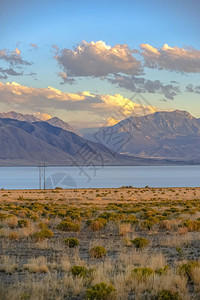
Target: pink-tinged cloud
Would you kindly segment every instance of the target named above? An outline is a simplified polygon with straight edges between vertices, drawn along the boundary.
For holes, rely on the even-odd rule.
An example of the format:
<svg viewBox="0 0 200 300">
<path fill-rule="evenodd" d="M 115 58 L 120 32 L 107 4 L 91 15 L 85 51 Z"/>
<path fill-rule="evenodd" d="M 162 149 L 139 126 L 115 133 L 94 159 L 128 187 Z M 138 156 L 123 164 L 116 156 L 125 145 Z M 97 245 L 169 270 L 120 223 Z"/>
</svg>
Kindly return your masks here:
<svg viewBox="0 0 200 300">
<path fill-rule="evenodd" d="M 59 51 L 55 58 L 59 63 L 64 70 L 70 77 L 75 76 L 92 76 L 97 77 L 106 76 L 109 74 L 113 74 L 122 73 L 136 75 L 141 74 L 142 70 L 141 63 L 132 55 L 135 51 L 130 49 L 126 44 L 122 45 L 118 44 L 112 47 L 106 44 L 102 41 L 88 43 L 84 41 L 73 50 L 69 49 L 63 49 Z"/>
<path fill-rule="evenodd" d="M 140 47 L 142 51 L 141 54 L 144 58 L 146 67 L 153 68 L 164 69 L 172 71 L 182 72 L 189 73 L 200 73 L 200 51 L 193 48 L 180 48 L 176 46 L 171 47 L 165 43 L 162 48 L 156 48 L 148 44 L 141 44 Z"/>
</svg>

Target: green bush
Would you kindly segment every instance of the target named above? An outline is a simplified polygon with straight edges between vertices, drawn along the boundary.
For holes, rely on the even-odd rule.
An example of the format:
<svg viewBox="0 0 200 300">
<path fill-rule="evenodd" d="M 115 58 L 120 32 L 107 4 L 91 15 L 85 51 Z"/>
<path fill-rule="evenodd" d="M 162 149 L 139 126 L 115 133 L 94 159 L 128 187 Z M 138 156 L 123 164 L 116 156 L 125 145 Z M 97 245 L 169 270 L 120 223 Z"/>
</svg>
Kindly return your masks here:
<svg viewBox="0 0 200 300">
<path fill-rule="evenodd" d="M 176 291 L 175 293 L 174 293 L 168 290 L 163 290 L 159 291 L 159 292 L 155 298 L 157 300 L 181 300 L 181 299 Z"/>
<path fill-rule="evenodd" d="M 101 246 L 98 246 L 91 248 L 89 252 L 90 256 L 93 258 L 101 258 L 106 255 L 107 252 L 105 248 Z"/>
<path fill-rule="evenodd" d="M 139 237 L 137 238 L 136 238 L 132 240 L 131 241 L 134 246 L 138 249 L 141 250 L 145 248 L 149 243 L 149 241 L 145 238 Z"/>
<path fill-rule="evenodd" d="M 71 268 L 71 272 L 73 276 L 77 276 L 84 277 L 86 276 L 88 271 L 87 268 L 86 268 L 83 266 L 74 266 Z"/>
<path fill-rule="evenodd" d="M 144 228 L 150 230 L 152 229 L 153 225 L 158 223 L 159 221 L 157 218 L 153 217 L 149 217 L 149 218 L 143 221 L 141 225 L 143 229 Z"/>
<path fill-rule="evenodd" d="M 76 232 L 80 231 L 80 224 L 67 221 L 62 221 L 57 227 L 58 230 L 69 232 L 72 231 L 72 232 Z"/>
<path fill-rule="evenodd" d="M 39 241 L 46 240 L 44 239 L 49 238 L 53 236 L 53 232 L 47 228 L 45 229 L 44 229 L 31 235 L 31 238 L 38 242 Z"/>
<path fill-rule="evenodd" d="M 122 223 L 129 223 L 133 225 L 135 225 L 139 223 L 139 219 L 138 221 L 134 215 L 130 215 L 128 216 L 124 219 L 123 218 Z"/>
<path fill-rule="evenodd" d="M 102 300 L 111 299 L 111 295 L 115 290 L 114 286 L 110 284 L 111 285 L 108 285 L 102 282 L 103 283 L 97 284 L 86 290 L 86 299 L 89 300 Z"/>
<path fill-rule="evenodd" d="M 80 244 L 77 238 L 66 238 L 64 241 L 66 245 L 70 248 L 73 248 L 79 245 L 80 245 Z"/>
<path fill-rule="evenodd" d="M 22 220 L 18 220 L 18 225 L 20 228 L 27 227 L 28 227 L 29 223 L 29 221 L 25 219 L 20 219 Z"/>
<path fill-rule="evenodd" d="M 190 281 L 191 279 L 192 281 L 192 270 L 196 267 L 200 266 L 200 263 L 197 261 L 190 261 L 185 264 L 180 265 L 178 269 L 178 273 L 182 274 L 180 275 L 186 275 Z"/>
<path fill-rule="evenodd" d="M 47 229 L 47 225 L 43 222 L 40 222 L 38 225 L 39 228 L 43 230 L 46 229 Z"/>
<path fill-rule="evenodd" d="M 169 266 L 167 265 L 166 264 L 163 268 L 157 269 L 155 271 L 156 274 L 163 275 L 167 273 L 169 269 Z"/>
<path fill-rule="evenodd" d="M 151 275 L 153 275 L 154 271 L 150 268 L 146 267 L 142 268 L 136 268 L 132 270 L 131 274 L 134 276 L 139 278 L 140 279 L 147 277 Z"/>
<path fill-rule="evenodd" d="M 0 220 L 5 220 L 5 219 L 13 217 L 14 216 L 10 214 L 0 213 Z"/>
<path fill-rule="evenodd" d="M 186 220 L 183 225 L 187 227 L 189 231 L 200 231 L 200 221 L 196 220 L 197 221 L 187 220 Z"/>
</svg>

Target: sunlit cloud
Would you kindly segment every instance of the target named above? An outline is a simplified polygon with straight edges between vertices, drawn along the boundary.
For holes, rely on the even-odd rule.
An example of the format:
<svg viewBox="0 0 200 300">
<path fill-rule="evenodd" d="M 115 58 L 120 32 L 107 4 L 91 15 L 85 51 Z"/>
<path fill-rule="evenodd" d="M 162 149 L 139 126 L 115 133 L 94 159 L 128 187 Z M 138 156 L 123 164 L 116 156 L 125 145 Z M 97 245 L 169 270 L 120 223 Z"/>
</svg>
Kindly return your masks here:
<svg viewBox="0 0 200 300">
<path fill-rule="evenodd" d="M 109 117 L 106 122 L 107 126 L 112 126 L 118 123 L 120 120 L 117 119 L 112 117 Z"/>
<path fill-rule="evenodd" d="M 119 94 L 112 95 L 94 94 L 88 91 L 73 93 L 66 93 L 52 87 L 44 88 L 36 88 L 23 86 L 15 82 L 4 84 L 0 82 L 0 101 L 12 106 L 14 104 L 21 108 L 35 111 L 36 115 L 40 111 L 45 112 L 45 115 L 38 115 L 41 119 L 41 116 L 46 117 L 46 113 L 48 114 L 48 109 L 60 109 L 68 111 L 83 111 L 105 117 L 105 113 L 109 118 L 109 115 L 113 117 L 113 112 L 121 118 L 133 115 L 142 115 L 155 112 L 156 108 L 149 105 L 144 105 L 137 103 L 135 103 L 131 100 Z"/>
<path fill-rule="evenodd" d="M 5 61 L 6 61 L 12 65 L 31 65 L 31 63 L 27 61 L 22 59 L 21 52 L 18 48 L 14 48 L 16 49 L 14 51 L 10 51 L 6 49 L 4 49 L 0 50 L 0 59 L 4 60 Z"/>
<path fill-rule="evenodd" d="M 168 44 L 164 44 L 162 48 L 156 48 L 148 44 L 141 44 L 140 47 L 142 51 L 141 54 L 144 58 L 146 67 L 153 68 L 164 69 L 172 71 L 182 72 L 189 73 L 200 73 L 200 50 L 197 50 L 191 47 L 185 48 L 180 48 L 176 46 L 172 47 L 171 48 Z"/>
<path fill-rule="evenodd" d="M 140 74 L 142 71 L 141 63 L 133 55 L 134 51 L 129 48 L 126 44 L 122 45 L 117 44 L 112 47 L 108 45 L 104 42 L 100 41 L 88 43 L 84 41 L 73 49 L 64 49 L 60 50 L 54 58 L 58 61 L 60 65 L 68 75 L 69 77 L 86 76 L 91 76 L 98 77 L 105 76 L 109 74 L 125 73 L 126 74 L 134 74 L 132 75 Z"/>
<path fill-rule="evenodd" d="M 37 112 L 38 113 L 33 113 L 34 116 L 44 121 L 51 119 L 53 117 L 51 115 L 47 113 Z"/>
</svg>

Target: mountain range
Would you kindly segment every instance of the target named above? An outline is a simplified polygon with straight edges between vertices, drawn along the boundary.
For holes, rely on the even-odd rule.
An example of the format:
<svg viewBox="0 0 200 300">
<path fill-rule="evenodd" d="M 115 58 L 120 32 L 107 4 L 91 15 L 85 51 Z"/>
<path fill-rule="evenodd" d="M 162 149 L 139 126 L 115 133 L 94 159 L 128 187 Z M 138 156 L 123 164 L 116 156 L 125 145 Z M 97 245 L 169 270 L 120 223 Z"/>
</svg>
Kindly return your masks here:
<svg viewBox="0 0 200 300">
<path fill-rule="evenodd" d="M 173 159 L 189 161 L 189 160 L 200 161 L 200 120 L 194 117 L 186 111 L 174 110 L 176 111 L 162 111 L 139 117 L 131 117 L 120 122 L 113 126 L 102 128 L 92 132 L 83 131 L 84 138 L 104 144 L 108 148 L 123 154 L 131 155 L 135 155 L 140 157 L 157 158 Z M 110 132 L 113 138 L 107 139 L 104 137 Z M 120 147 L 116 141 L 121 141 Z"/>
<path fill-rule="evenodd" d="M 114 165 L 136 165 L 157 164 L 161 163 L 156 160 L 151 160 L 123 155 L 118 154 L 105 147 L 104 145 L 87 140 L 74 133 L 55 126 L 50 125 L 49 123 L 40 121 L 34 122 L 19 121 L 15 119 L 1 118 L 0 121 L 0 165 L 36 165 L 41 162 L 51 165 L 73 165 L 80 166 L 85 165 L 94 168 L 95 166 Z M 163 161 L 164 165 L 169 162 Z"/>
<path fill-rule="evenodd" d="M 0 114 L 0 165 L 33 165 L 43 162 L 54 165 L 58 164 L 67 165 L 152 165 L 182 163 L 200 163 L 200 120 L 191 116 L 188 112 L 176 110 L 169 112 L 164 111 L 155 113 L 140 117 L 131 117 L 120 122 L 113 126 L 95 129 L 96 128 L 82 130 L 83 137 L 74 132 L 73 128 L 67 123 L 56 117 L 43 121 L 32 115 L 28 115 L 12 112 Z"/>
</svg>

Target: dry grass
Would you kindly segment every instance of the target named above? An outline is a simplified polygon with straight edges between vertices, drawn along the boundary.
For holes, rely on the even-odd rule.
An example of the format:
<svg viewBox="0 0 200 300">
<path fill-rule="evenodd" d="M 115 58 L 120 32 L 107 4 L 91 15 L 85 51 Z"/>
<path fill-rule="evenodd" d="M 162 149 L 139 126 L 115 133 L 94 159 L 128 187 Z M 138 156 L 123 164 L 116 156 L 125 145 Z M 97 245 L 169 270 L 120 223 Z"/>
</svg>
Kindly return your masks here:
<svg viewBox="0 0 200 300">
<path fill-rule="evenodd" d="M 12 191 L 7 198 L 2 196 L 5 191 L 0 192 L 1 205 L 0 218 L 0 240 L 1 244 L 0 263 L 0 294 L 2 299 L 24 299 L 39 300 L 84 299 L 87 288 L 99 283 L 112 284 L 116 290 L 110 299 L 122 299 L 148 300 L 156 299 L 159 292 L 166 289 L 174 293 L 178 292 L 181 300 L 200 299 L 200 269 L 198 265 L 191 270 L 191 280 L 185 275 L 179 273 L 179 266 L 188 262 L 199 258 L 200 236 L 198 229 L 198 219 L 200 215 L 200 188 L 185 188 L 157 189 L 145 188 L 141 189 L 129 188 L 116 189 L 61 190 L 47 191 Z M 67 232 L 59 230 L 58 226 L 63 220 L 77 224 L 81 224 L 80 232 Z M 51 230 L 53 234 L 38 242 L 31 238 L 32 234 L 46 229 Z M 149 243 L 146 248 L 138 250 L 130 240 L 140 237 L 147 239 Z M 90 255 L 90 249 L 99 245 L 106 249 L 106 255 L 100 258 Z M 77 248 L 68 248 L 64 242 L 65 238 L 77 238 L 80 244 Z M 87 271 L 84 275 L 76 276 L 72 275 L 71 268 L 75 266 L 84 267 Z M 132 271 L 138 268 L 143 272 L 150 271 L 147 275 L 138 275 Z M 19 227 L 26 219 L 25 226 Z M 194 222 L 189 224 L 188 220 Z"/>
</svg>

